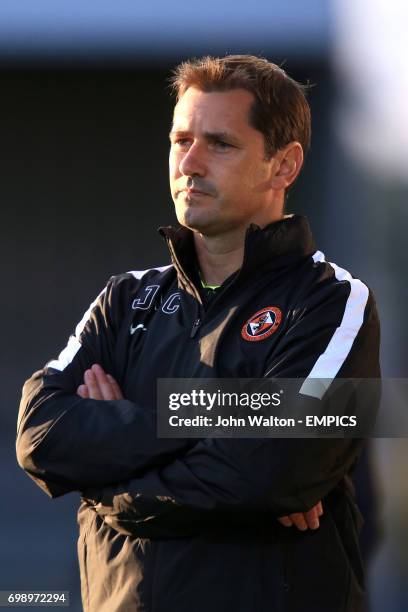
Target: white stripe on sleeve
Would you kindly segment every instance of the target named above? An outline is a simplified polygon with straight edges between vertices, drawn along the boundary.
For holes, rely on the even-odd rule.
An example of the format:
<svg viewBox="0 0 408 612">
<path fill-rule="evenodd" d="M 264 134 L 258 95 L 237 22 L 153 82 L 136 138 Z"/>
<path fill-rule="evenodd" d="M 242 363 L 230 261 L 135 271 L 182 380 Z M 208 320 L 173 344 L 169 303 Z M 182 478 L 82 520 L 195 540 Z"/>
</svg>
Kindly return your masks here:
<svg viewBox="0 0 408 612">
<path fill-rule="evenodd" d="M 91 304 L 76 327 L 75 331 L 75 335 L 71 335 L 66 346 L 61 352 L 56 360 L 53 360 L 47 363 L 46 366 L 52 368 L 62 371 L 70 364 L 81 347 L 81 344 L 79 338 L 86 324 L 90 317 L 92 310 L 106 290 L 106 286 Z M 155 270 L 162 272 L 171 267 L 171 265 L 139 271 L 129 271 L 128 273 L 133 275 L 138 280 L 142 278 L 145 274 L 151 270 Z"/>
<path fill-rule="evenodd" d="M 91 304 L 76 327 L 75 331 L 75 335 L 70 336 L 69 340 L 65 348 L 61 352 L 56 360 L 53 360 L 47 363 L 46 366 L 52 368 L 62 371 L 70 364 L 81 347 L 81 344 L 79 338 L 86 324 L 90 317 L 92 310 L 97 303 L 99 299 L 106 291 L 106 286 Z"/>
<path fill-rule="evenodd" d="M 326 262 L 333 268 L 337 280 L 341 281 L 345 280 L 350 283 L 351 288 L 341 323 L 334 333 L 324 352 L 320 355 L 311 371 L 300 389 L 301 394 L 321 399 L 335 377 L 348 356 L 354 341 L 363 323 L 365 310 L 369 295 L 368 287 L 360 280 L 352 277 L 349 272 L 330 262 Z M 313 256 L 315 263 L 326 261 L 324 254 L 320 251 L 316 251 Z"/>
<path fill-rule="evenodd" d="M 165 266 L 153 268 L 141 271 L 129 271 L 128 273 L 133 275 L 136 279 L 140 279 L 148 272 L 153 271 L 151 270 L 156 270 L 160 272 L 163 272 L 171 267 L 172 267 L 173 263 Z"/>
</svg>

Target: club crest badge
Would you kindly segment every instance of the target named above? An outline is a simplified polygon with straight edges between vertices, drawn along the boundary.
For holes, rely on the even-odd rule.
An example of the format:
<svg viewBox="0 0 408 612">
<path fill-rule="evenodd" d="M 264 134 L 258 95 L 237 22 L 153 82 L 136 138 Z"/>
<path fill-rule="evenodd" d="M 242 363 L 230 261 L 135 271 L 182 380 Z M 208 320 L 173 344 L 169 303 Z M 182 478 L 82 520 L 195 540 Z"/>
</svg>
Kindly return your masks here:
<svg viewBox="0 0 408 612">
<path fill-rule="evenodd" d="M 256 313 L 246 322 L 242 328 L 241 333 L 242 338 L 248 341 L 259 341 L 264 340 L 274 333 L 281 323 L 282 313 L 278 307 L 270 306 L 271 307 L 266 307 Z"/>
</svg>

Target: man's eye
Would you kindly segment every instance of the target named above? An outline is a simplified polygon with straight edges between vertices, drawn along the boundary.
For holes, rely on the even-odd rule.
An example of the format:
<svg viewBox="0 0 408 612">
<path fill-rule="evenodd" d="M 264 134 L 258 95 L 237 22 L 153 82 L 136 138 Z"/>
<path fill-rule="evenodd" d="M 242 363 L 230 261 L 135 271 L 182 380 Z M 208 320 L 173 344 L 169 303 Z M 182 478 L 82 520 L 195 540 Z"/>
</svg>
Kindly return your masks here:
<svg viewBox="0 0 408 612">
<path fill-rule="evenodd" d="M 179 138 L 181 139 L 178 139 L 171 141 L 171 146 L 176 147 L 184 147 L 189 144 L 189 140 L 184 138 Z"/>
<path fill-rule="evenodd" d="M 226 149 L 232 147 L 230 146 L 233 146 L 226 142 L 221 140 L 218 140 L 213 142 L 213 146 L 217 147 L 219 149 Z"/>
</svg>

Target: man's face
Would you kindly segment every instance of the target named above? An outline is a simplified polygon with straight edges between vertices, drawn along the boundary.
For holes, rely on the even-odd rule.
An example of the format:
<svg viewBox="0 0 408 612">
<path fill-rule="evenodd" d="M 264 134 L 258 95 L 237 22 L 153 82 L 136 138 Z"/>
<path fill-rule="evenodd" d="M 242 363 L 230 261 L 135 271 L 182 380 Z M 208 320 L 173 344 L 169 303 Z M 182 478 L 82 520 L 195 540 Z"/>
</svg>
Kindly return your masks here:
<svg viewBox="0 0 408 612">
<path fill-rule="evenodd" d="M 207 235 L 214 235 L 247 227 L 252 221 L 262 226 L 270 222 L 272 196 L 271 183 L 274 167 L 274 160 L 265 161 L 264 136 L 249 125 L 249 112 L 255 97 L 244 89 L 206 93 L 190 86 L 175 106 L 171 135 L 170 166 L 170 187 L 179 223 Z"/>
</svg>

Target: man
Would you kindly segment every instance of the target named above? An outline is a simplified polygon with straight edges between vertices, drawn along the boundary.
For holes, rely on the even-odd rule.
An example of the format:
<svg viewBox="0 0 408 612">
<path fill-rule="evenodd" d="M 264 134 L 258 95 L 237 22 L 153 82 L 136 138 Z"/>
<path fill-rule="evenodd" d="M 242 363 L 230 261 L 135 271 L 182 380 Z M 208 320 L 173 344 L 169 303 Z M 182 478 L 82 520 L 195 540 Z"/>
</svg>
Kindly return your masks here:
<svg viewBox="0 0 408 612">
<path fill-rule="evenodd" d="M 356 532 L 357 514 L 348 476 L 362 444 L 354 439 L 158 439 L 156 433 L 156 382 L 158 378 L 301 378 L 305 385 L 300 401 L 322 404 L 324 398 L 307 391 L 313 379 L 379 377 L 378 353 L 379 335 L 375 303 L 367 287 L 344 270 L 328 262 L 316 248 L 306 219 L 295 215 L 284 218 L 285 195 L 299 174 L 310 139 L 310 115 L 303 88 L 275 65 L 250 55 L 188 61 L 177 68 L 173 82 L 178 96 L 170 137 L 170 186 L 180 228 L 161 228 L 169 248 L 172 265 L 113 277 L 83 317 L 62 353 L 25 384 L 19 417 L 17 449 L 19 463 L 44 491 L 54 497 L 76 489 L 81 492 L 79 551 L 83 608 L 88 611 L 170 611 L 259 612 L 264 610 L 321 611 L 359 610 L 362 604 L 363 582 Z M 258 324 L 267 310 L 271 321 L 266 328 Z"/>
</svg>

